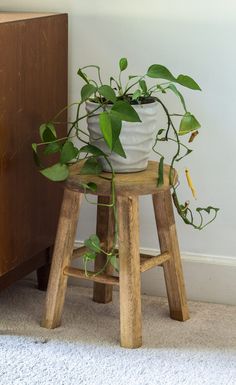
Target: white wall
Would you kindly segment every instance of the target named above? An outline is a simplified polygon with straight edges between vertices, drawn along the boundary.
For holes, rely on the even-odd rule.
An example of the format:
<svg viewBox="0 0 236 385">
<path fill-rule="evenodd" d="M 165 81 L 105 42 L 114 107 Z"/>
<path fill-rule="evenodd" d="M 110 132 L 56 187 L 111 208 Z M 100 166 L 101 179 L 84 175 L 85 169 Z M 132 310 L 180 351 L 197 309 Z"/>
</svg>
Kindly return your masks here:
<svg viewBox="0 0 236 385">
<path fill-rule="evenodd" d="M 202 124 L 201 133 L 195 142 L 195 152 L 182 165 L 190 168 L 198 193 L 198 201 L 200 206 L 211 204 L 221 208 L 218 219 L 208 228 L 201 232 L 194 230 L 177 220 L 181 250 L 195 254 L 210 255 L 217 259 L 223 256 L 236 257 L 236 206 L 234 197 L 236 192 L 236 162 L 234 157 L 236 146 L 236 127 L 235 120 L 236 94 L 235 90 L 236 46 L 234 40 L 236 33 L 236 2 L 232 0 L 160 0 L 134 1 L 120 0 L 116 2 L 109 0 L 49 0 L 45 2 L 38 0 L 1 0 L 1 10 L 34 11 L 53 11 L 68 12 L 70 29 L 69 38 L 69 58 L 70 98 L 77 98 L 79 83 L 76 76 L 76 69 L 80 66 L 93 63 L 100 64 L 105 72 L 116 72 L 118 59 L 123 56 L 129 57 L 130 73 L 143 73 L 151 63 L 163 63 L 175 73 L 185 73 L 194 77 L 202 87 L 203 93 L 187 91 L 189 109 L 194 112 Z M 143 226 L 141 233 L 141 243 L 144 248 L 158 248 L 150 200 L 143 198 L 141 204 L 141 222 Z M 94 207 L 85 205 L 83 210 L 77 239 L 82 239 L 94 231 Z M 190 194 L 186 188 L 183 199 L 190 198 Z"/>
</svg>

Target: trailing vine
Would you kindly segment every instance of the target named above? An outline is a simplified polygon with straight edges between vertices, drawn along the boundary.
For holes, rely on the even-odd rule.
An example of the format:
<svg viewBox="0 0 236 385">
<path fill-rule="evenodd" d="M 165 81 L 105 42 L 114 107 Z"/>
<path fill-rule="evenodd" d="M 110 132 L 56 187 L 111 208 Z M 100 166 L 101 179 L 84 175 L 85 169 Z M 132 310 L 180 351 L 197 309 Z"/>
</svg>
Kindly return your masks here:
<svg viewBox="0 0 236 385">
<path fill-rule="evenodd" d="M 175 171 L 176 163 L 191 154 L 193 150 L 180 139 L 189 135 L 188 143 L 192 143 L 198 133 L 201 126 L 195 116 L 187 110 L 185 99 L 176 85 L 199 91 L 200 87 L 192 78 L 186 75 L 180 75 L 176 77 L 164 66 L 157 64 L 151 65 L 144 75 L 131 75 L 124 85 L 122 80 L 123 72 L 127 69 L 128 63 L 126 58 L 121 58 L 119 62 L 119 71 L 118 78 L 110 77 L 109 84 L 103 84 L 100 67 L 96 65 L 90 65 L 80 68 L 77 73 L 85 83 L 81 89 L 79 100 L 64 107 L 48 122 L 42 124 L 39 129 L 40 142 L 32 144 L 34 159 L 42 175 L 53 181 L 62 181 L 68 178 L 71 163 L 84 161 L 79 173 L 86 175 L 97 175 L 101 178 L 109 179 L 111 183 L 111 203 L 102 205 L 112 208 L 115 220 L 115 227 L 113 243 L 110 250 L 104 250 L 97 235 L 92 235 L 84 242 L 88 251 L 83 255 L 86 273 L 88 261 L 95 260 L 97 253 L 103 253 L 108 256 L 105 266 L 96 275 L 105 270 L 109 262 L 118 270 L 116 246 L 118 236 L 115 188 L 115 172 L 109 159 L 109 155 L 114 152 L 121 156 L 126 157 L 125 152 L 119 138 L 123 121 L 133 122 L 135 126 L 140 120 L 134 106 L 140 104 L 156 101 L 162 108 L 166 117 L 166 128 L 162 128 L 157 131 L 152 150 L 159 156 L 159 162 L 157 176 L 157 186 L 161 187 L 164 182 L 164 163 L 165 157 L 159 150 L 158 144 L 171 142 L 175 144 L 175 150 L 172 156 L 169 174 L 169 181 L 172 191 L 173 201 L 178 213 L 184 222 L 196 229 L 201 230 L 213 221 L 216 217 L 219 209 L 213 206 L 203 207 L 197 207 L 194 212 L 190 206 L 190 201 L 180 202 L 178 196 L 179 183 L 175 184 Z M 80 126 L 80 122 L 96 115 L 98 119 L 101 132 L 101 137 L 96 140 L 105 140 L 107 147 L 106 153 L 96 146 L 90 143 L 89 134 Z M 76 105 L 75 119 L 68 122 L 68 135 L 59 138 L 56 128 L 62 121 L 58 120 L 65 111 L 73 109 Z M 173 93 L 181 103 L 183 110 L 183 114 L 171 113 L 161 97 L 169 92 Z M 91 176 L 91 182 L 82 186 L 87 201 L 93 204 L 99 204 L 88 199 L 87 193 L 96 191 L 97 187 Z M 81 112 L 81 108 L 87 101 L 95 102 L 95 108 L 89 112 Z M 102 173 L 102 166 L 100 160 L 103 157 L 109 166 L 111 173 L 106 176 Z M 188 170 L 186 170 L 186 180 L 195 199 L 195 190 Z M 48 166 L 44 161 L 53 154 L 57 154 L 57 162 Z M 87 73 L 92 69 L 97 71 L 97 80 L 91 79 Z M 78 139 L 80 145 L 74 145 L 73 138 Z M 178 129 L 174 120 L 180 120 Z M 149 84 L 152 79 L 156 79 L 155 84 Z M 204 219 L 207 214 L 209 219 Z"/>
</svg>

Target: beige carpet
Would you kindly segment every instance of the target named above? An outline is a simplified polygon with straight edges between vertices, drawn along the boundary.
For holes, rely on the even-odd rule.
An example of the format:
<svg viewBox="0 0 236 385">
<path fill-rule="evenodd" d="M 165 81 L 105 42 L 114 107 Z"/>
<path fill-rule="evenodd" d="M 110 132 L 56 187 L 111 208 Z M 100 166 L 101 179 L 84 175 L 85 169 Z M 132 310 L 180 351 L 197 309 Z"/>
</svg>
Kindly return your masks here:
<svg viewBox="0 0 236 385">
<path fill-rule="evenodd" d="M 118 296 L 116 292 L 114 303 L 107 305 L 92 303 L 90 289 L 71 287 L 68 290 L 62 326 L 52 331 L 40 328 L 39 323 L 45 294 L 35 289 L 33 282 L 23 281 L 0 294 L 0 385 L 36 385 L 40 384 L 71 385 L 157 385 L 177 385 L 181 384 L 192 385 L 236 385 L 236 307 L 194 302 L 190 303 L 191 319 L 184 323 L 172 320 L 168 316 L 167 299 L 143 296 L 142 306 L 143 316 L 143 347 L 135 350 L 127 350 L 119 347 L 119 317 Z"/>
</svg>

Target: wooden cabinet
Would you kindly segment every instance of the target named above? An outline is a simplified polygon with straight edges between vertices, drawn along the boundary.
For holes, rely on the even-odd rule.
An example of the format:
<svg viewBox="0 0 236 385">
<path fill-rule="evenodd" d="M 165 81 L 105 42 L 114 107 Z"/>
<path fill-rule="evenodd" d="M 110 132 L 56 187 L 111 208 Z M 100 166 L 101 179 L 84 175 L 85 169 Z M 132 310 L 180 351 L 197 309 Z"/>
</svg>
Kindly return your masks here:
<svg viewBox="0 0 236 385">
<path fill-rule="evenodd" d="M 34 270 L 38 269 L 41 286 L 45 284 L 44 280 L 49 258 L 50 249 L 54 242 L 62 195 L 62 187 L 47 180 L 40 175 L 33 161 L 31 143 L 39 141 L 38 130 L 40 124 L 51 119 L 59 110 L 67 104 L 67 14 L 44 14 L 0 13 L 0 163 L 0 289 Z M 60 126 L 61 133 L 66 132 L 66 126 Z M 60 117 L 62 121 L 66 121 L 66 115 Z"/>
</svg>

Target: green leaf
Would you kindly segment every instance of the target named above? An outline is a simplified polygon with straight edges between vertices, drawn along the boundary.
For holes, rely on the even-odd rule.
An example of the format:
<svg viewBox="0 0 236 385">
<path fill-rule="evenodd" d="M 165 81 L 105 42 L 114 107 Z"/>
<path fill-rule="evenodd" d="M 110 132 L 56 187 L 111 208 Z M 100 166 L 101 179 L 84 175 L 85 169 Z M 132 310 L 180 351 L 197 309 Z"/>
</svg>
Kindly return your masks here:
<svg viewBox="0 0 236 385">
<path fill-rule="evenodd" d="M 200 86 L 190 77 L 186 75 L 179 75 L 176 80 L 177 82 L 178 83 L 183 86 L 194 90 L 201 90 Z"/>
<path fill-rule="evenodd" d="M 166 92 L 165 88 L 158 84 L 156 85 L 156 89 L 161 91 L 162 93 L 166 93 Z"/>
<path fill-rule="evenodd" d="M 184 98 L 183 96 L 172 82 L 167 88 L 168 89 L 169 89 L 176 95 L 180 98 L 182 104 L 185 111 L 186 113 L 187 111 Z"/>
<path fill-rule="evenodd" d="M 138 90 L 135 91 L 132 96 L 132 100 L 136 100 L 142 95 L 142 91 L 138 89 Z"/>
<path fill-rule="evenodd" d="M 58 142 L 52 142 L 46 145 L 44 150 L 44 154 L 47 155 L 59 152 L 60 150 L 61 152 L 62 144 Z"/>
<path fill-rule="evenodd" d="M 147 85 L 145 81 L 146 80 L 141 79 L 140 81 L 139 79 L 139 83 L 140 87 L 145 94 L 147 91 Z"/>
<path fill-rule="evenodd" d="M 108 112 L 104 111 L 105 112 L 100 113 L 99 118 L 99 125 L 104 138 L 109 148 L 112 149 L 112 126 L 110 114 Z"/>
<path fill-rule="evenodd" d="M 175 77 L 174 77 L 168 69 L 162 65 L 156 64 L 152 65 L 151 65 L 148 70 L 147 75 L 148 76 L 152 78 L 159 78 L 171 81 L 176 81 Z"/>
<path fill-rule="evenodd" d="M 87 188 L 94 192 L 98 191 L 97 190 L 97 186 L 96 183 L 92 182 L 90 182 L 87 184 Z"/>
<path fill-rule="evenodd" d="M 128 102 L 124 101 L 118 101 L 112 106 L 111 110 L 116 113 L 119 118 L 124 121 L 133 122 L 141 122 L 141 121 L 136 111 L 135 110 Z"/>
<path fill-rule="evenodd" d="M 80 171 L 80 174 L 83 175 L 99 175 L 102 171 L 102 167 L 101 165 L 96 158 L 90 158 L 86 160 L 83 166 Z"/>
<path fill-rule="evenodd" d="M 97 147 L 90 144 L 86 145 L 80 148 L 79 152 L 83 152 L 92 154 L 96 156 L 102 156 L 107 155 L 104 152 Z"/>
<path fill-rule="evenodd" d="M 49 142 L 53 141 L 57 138 L 56 129 L 55 131 L 55 127 L 52 123 L 48 122 L 50 123 L 45 123 L 40 126 L 39 130 L 40 136 L 43 142 Z"/>
<path fill-rule="evenodd" d="M 128 66 L 128 62 L 126 58 L 121 58 L 119 62 L 120 71 L 124 71 L 127 67 Z"/>
<path fill-rule="evenodd" d="M 87 190 L 92 190 L 90 191 L 95 192 L 97 191 L 97 187 L 96 183 L 91 182 L 87 183 L 89 184 L 83 183 L 80 185 L 84 188 L 85 192 Z"/>
<path fill-rule="evenodd" d="M 199 122 L 197 120 L 194 115 L 193 116 L 190 112 L 186 112 L 184 116 L 182 118 L 180 124 L 179 135 L 184 135 L 190 133 L 188 132 L 194 131 L 200 128 L 201 126 Z"/>
<path fill-rule="evenodd" d="M 186 75 L 179 75 L 176 79 L 172 74 L 167 68 L 163 66 L 158 64 L 153 64 L 155 65 L 150 66 L 146 75 L 152 78 L 159 78 L 171 81 L 172 82 L 176 82 L 181 85 L 188 88 L 195 90 L 201 90 L 198 84 L 190 77 Z"/>
<path fill-rule="evenodd" d="M 116 95 L 113 89 L 113 88 L 108 85 L 102 85 L 102 86 L 98 88 L 98 93 L 99 91 L 100 95 L 104 96 L 106 100 L 110 101 L 114 103 L 116 102 Z"/>
<path fill-rule="evenodd" d="M 110 77 L 110 83 L 111 85 L 113 81 L 115 83 L 115 87 L 112 88 L 115 90 L 120 89 L 120 86 L 114 77 Z"/>
<path fill-rule="evenodd" d="M 50 129 L 46 128 L 42 135 L 43 142 L 53 142 L 56 138 L 56 137 L 52 132 Z"/>
<path fill-rule="evenodd" d="M 55 127 L 53 123 L 50 122 L 46 124 L 48 129 L 50 129 L 50 130 L 55 136 L 56 137 L 57 136 Z"/>
<path fill-rule="evenodd" d="M 119 266 L 118 264 L 116 255 L 112 255 L 109 259 L 109 260 L 111 264 L 115 269 L 117 271 L 119 271 Z"/>
<path fill-rule="evenodd" d="M 158 176 L 157 183 L 157 187 L 161 187 L 164 183 L 164 158 L 163 155 L 160 159 L 158 170 Z"/>
<path fill-rule="evenodd" d="M 40 170 L 40 173 L 52 181 L 62 181 L 67 179 L 69 175 L 69 170 L 67 165 L 58 163 L 51 166 L 42 170 Z"/>
<path fill-rule="evenodd" d="M 37 152 L 37 144 L 35 143 L 32 144 L 33 153 L 33 157 L 35 164 L 39 167 L 41 167 L 41 162 Z"/>
<path fill-rule="evenodd" d="M 87 252 L 83 255 L 83 260 L 87 262 L 88 261 L 92 261 L 96 259 L 96 253 L 94 252 L 89 251 Z"/>
<path fill-rule="evenodd" d="M 32 145 L 31 145 L 34 152 L 37 153 L 37 144 L 36 143 L 32 143 Z"/>
<path fill-rule="evenodd" d="M 80 68 L 77 72 L 78 75 L 88 84 L 89 84 L 89 81 L 86 74 L 85 73 L 84 74 Z"/>
<path fill-rule="evenodd" d="M 90 96 L 95 93 L 97 89 L 94 85 L 90 84 L 87 84 L 83 86 L 81 90 L 81 97 L 82 101 L 84 101 L 88 99 L 89 99 Z"/>
<path fill-rule="evenodd" d="M 162 133 L 166 131 L 166 129 L 159 129 L 157 135 L 158 138 Z"/>
<path fill-rule="evenodd" d="M 119 137 L 121 130 L 122 125 L 122 121 L 112 112 L 114 111 L 110 111 L 110 115 L 112 130 L 112 149 L 113 149 L 115 144 Z"/>
<path fill-rule="evenodd" d="M 100 241 L 97 235 L 94 234 L 89 237 L 89 238 L 84 241 L 85 246 L 89 249 L 94 252 L 100 252 L 101 248 L 100 245 Z"/>
<path fill-rule="evenodd" d="M 129 76 L 128 77 L 129 81 L 130 80 L 141 76 L 137 75 L 131 75 Z"/>
<path fill-rule="evenodd" d="M 118 138 L 114 145 L 113 150 L 113 152 L 117 153 L 119 155 L 124 158 L 126 158 L 126 155 L 121 143 L 119 138 Z"/>
<path fill-rule="evenodd" d="M 60 158 L 60 162 L 61 164 L 65 164 L 65 163 L 69 162 L 75 158 L 76 158 L 79 152 L 79 151 L 74 145 L 71 141 L 68 141 L 63 145 Z"/>
</svg>

